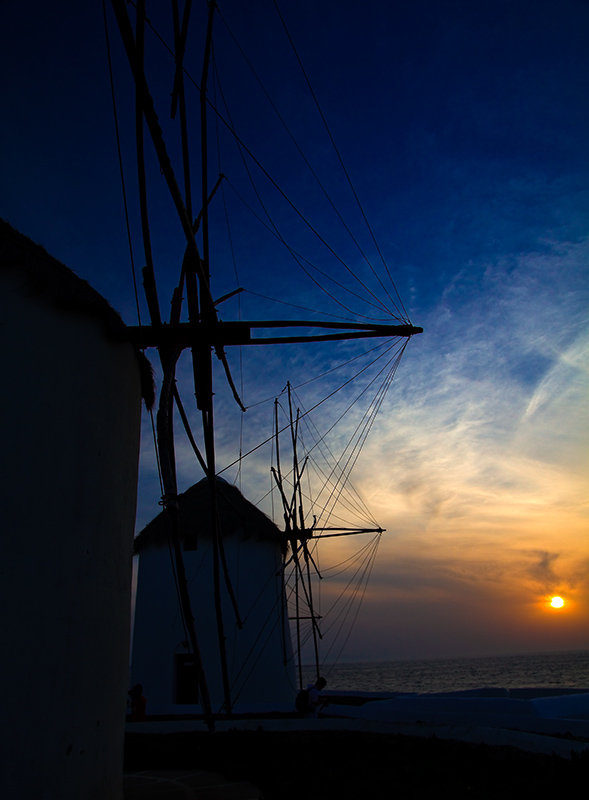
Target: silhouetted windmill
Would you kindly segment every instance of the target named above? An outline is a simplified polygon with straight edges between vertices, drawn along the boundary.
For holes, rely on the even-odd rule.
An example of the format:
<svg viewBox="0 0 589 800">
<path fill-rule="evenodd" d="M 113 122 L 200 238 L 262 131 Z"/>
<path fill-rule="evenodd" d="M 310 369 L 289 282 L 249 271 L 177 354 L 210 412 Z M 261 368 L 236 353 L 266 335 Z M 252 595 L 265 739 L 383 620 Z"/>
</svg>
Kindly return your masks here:
<svg viewBox="0 0 589 800">
<path fill-rule="evenodd" d="M 209 190 L 207 131 L 207 84 L 216 4 L 210 1 L 200 87 L 201 192 L 199 213 L 194 217 L 191 189 L 186 100 L 184 90 L 185 73 L 183 64 L 191 6 L 190 0 L 186 0 L 181 20 L 177 0 L 172 0 L 175 69 L 170 114 L 179 116 L 184 192 L 180 189 L 173 169 L 144 70 L 144 30 L 147 19 L 144 0 L 137 1 L 135 31 L 132 26 L 125 0 L 111 0 L 136 87 L 136 142 L 141 216 L 146 265 L 143 270 L 144 286 L 151 323 L 130 329 L 131 337 L 139 348 L 158 348 L 163 374 L 157 416 L 157 442 L 164 493 L 163 502 L 169 516 L 183 611 L 198 667 L 202 703 L 210 726 L 213 720 L 186 581 L 178 527 L 178 492 L 174 451 L 173 408 L 178 408 L 201 467 L 208 478 L 213 535 L 214 591 L 226 710 L 230 715 L 232 706 L 225 649 L 225 634 L 220 596 L 223 577 L 224 548 L 218 520 L 214 425 L 212 354 L 219 358 L 236 401 L 244 409 L 232 378 L 225 352 L 225 347 L 337 341 L 345 339 L 392 337 L 408 338 L 423 331 L 402 317 L 396 325 L 339 321 L 223 321 L 219 319 L 217 307 L 231 295 L 215 298 L 212 293 L 210 277 L 209 208 L 222 176 L 213 189 Z M 147 207 L 144 138 L 146 126 L 183 230 L 186 243 L 177 285 L 173 293 L 169 322 L 162 321 L 151 248 Z M 280 467 L 275 473 L 276 483 L 283 497 L 285 522 L 297 578 L 297 585 L 304 586 L 312 621 L 313 637 L 320 636 L 312 601 L 309 575 L 314 562 L 307 543 L 313 532 L 306 527 L 299 508 L 301 499 L 300 482 L 304 467 L 297 463 L 295 436 L 293 493 L 287 497 Z M 194 393 L 201 416 L 204 452 L 200 451 L 188 428 L 187 416 L 175 384 L 176 367 L 180 355 L 186 347 L 191 349 Z M 282 330 L 295 327 L 303 329 L 299 335 L 283 334 L 255 336 L 255 331 Z M 183 294 L 186 295 L 187 321 L 182 321 Z M 196 233 L 201 237 L 202 250 L 197 246 Z M 225 577 L 228 592 L 232 595 L 231 583 Z"/>
</svg>

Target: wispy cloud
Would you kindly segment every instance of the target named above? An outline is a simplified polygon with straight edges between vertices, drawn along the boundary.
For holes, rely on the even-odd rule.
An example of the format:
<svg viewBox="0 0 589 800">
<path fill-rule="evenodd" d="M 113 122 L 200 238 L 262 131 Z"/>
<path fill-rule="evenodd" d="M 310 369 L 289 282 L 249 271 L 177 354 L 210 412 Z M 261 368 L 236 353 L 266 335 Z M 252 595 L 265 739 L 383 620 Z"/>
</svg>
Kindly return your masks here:
<svg viewBox="0 0 589 800">
<path fill-rule="evenodd" d="M 463 275 L 457 275 L 430 316 L 423 339 L 413 342 L 399 373 L 399 382 L 378 422 L 378 435 L 368 443 L 355 476 L 379 521 L 389 530 L 374 575 L 375 591 L 382 603 L 404 603 L 403 613 L 411 616 L 424 599 L 468 602 L 491 621 L 498 598 L 508 598 L 522 609 L 548 592 L 569 591 L 571 599 L 584 597 L 587 582 L 580 579 L 587 556 L 588 427 L 587 422 L 589 343 L 587 338 L 586 293 L 581 282 L 585 270 L 586 244 L 555 247 L 551 255 L 525 254 L 507 264 L 489 265 L 482 290 L 460 297 Z M 580 642 L 578 627 L 569 640 Z M 512 615 L 527 619 L 512 607 Z"/>
</svg>

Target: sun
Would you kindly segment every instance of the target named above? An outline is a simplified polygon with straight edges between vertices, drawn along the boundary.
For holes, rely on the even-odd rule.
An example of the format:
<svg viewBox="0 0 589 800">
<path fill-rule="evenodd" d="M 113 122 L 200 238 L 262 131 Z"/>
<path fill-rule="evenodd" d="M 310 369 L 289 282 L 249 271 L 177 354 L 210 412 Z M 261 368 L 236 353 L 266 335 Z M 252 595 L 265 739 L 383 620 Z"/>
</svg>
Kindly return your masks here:
<svg viewBox="0 0 589 800">
<path fill-rule="evenodd" d="M 554 608 L 562 608 L 564 605 L 564 599 L 558 596 L 553 596 L 550 601 L 550 605 Z"/>
</svg>

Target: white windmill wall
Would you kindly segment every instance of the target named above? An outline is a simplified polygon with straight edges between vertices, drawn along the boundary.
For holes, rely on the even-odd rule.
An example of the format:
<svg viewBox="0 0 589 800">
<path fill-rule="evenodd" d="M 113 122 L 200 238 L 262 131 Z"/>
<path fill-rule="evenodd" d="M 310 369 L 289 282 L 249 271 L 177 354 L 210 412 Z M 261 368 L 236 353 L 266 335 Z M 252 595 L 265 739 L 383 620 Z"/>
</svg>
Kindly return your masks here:
<svg viewBox="0 0 589 800">
<path fill-rule="evenodd" d="M 122 764 L 128 665 L 132 541 L 135 515 L 141 402 L 139 365 L 130 344 L 106 337 L 101 317 L 59 310 L 44 296 L 32 296 L 23 274 L 16 269 L 0 269 L 0 336 L 3 368 L 1 473 L 4 496 L 2 505 L 0 581 L 2 720 L 2 791 L 13 800 L 36 797 L 59 800 L 120 800 L 122 793 Z"/>
<path fill-rule="evenodd" d="M 223 615 L 233 704 L 270 703 L 292 703 L 295 692 L 295 683 L 291 644 L 283 598 L 280 549 L 277 543 L 248 539 L 244 541 L 240 535 L 232 535 L 224 538 L 225 553 L 239 610 L 244 622 L 242 630 L 238 630 L 232 606 L 222 576 Z M 187 638 L 182 625 L 168 548 L 151 546 L 140 552 L 131 671 L 133 683 L 142 683 L 148 703 L 148 712 L 177 702 L 175 656 L 188 653 L 184 644 Z M 220 710 L 224 699 L 214 603 L 212 549 L 211 540 L 203 536 L 197 550 L 183 552 L 196 630 L 214 710 Z"/>
</svg>

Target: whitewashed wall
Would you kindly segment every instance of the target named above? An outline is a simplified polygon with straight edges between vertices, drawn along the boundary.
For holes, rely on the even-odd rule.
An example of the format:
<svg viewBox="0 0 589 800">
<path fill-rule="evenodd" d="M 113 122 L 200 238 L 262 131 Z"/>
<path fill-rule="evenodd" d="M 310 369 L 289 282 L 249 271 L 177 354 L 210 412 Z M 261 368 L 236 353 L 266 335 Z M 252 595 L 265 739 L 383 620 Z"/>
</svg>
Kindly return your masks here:
<svg viewBox="0 0 589 800">
<path fill-rule="evenodd" d="M 296 692 L 290 635 L 282 599 L 281 555 L 278 545 L 267 541 L 242 540 L 238 534 L 225 537 L 225 551 L 233 586 L 244 623 L 242 630 L 237 629 L 234 613 L 222 578 L 223 614 L 233 703 L 292 703 Z M 182 643 L 187 639 L 182 626 L 168 548 L 151 546 L 140 552 L 131 671 L 133 683 L 142 683 L 149 708 L 176 703 L 175 654 L 188 652 Z M 212 548 L 210 539 L 203 536 L 196 551 L 184 551 L 184 557 L 198 639 L 202 654 L 214 711 L 218 711 L 224 702 L 217 634 L 213 587 Z"/>
<path fill-rule="evenodd" d="M 2 477 L 2 500 L 0 574 L 2 732 L 2 793 L 11 800 L 37 798 L 60 800 L 120 800 L 122 793 L 122 763 L 129 646 L 131 559 L 135 513 L 141 402 L 139 368 L 131 346 L 105 337 L 103 320 L 57 310 L 44 297 L 32 297 L 22 289 L 22 276 L 10 269 L 0 269 L 0 337 L 2 373 L 0 473 Z"/>
</svg>

